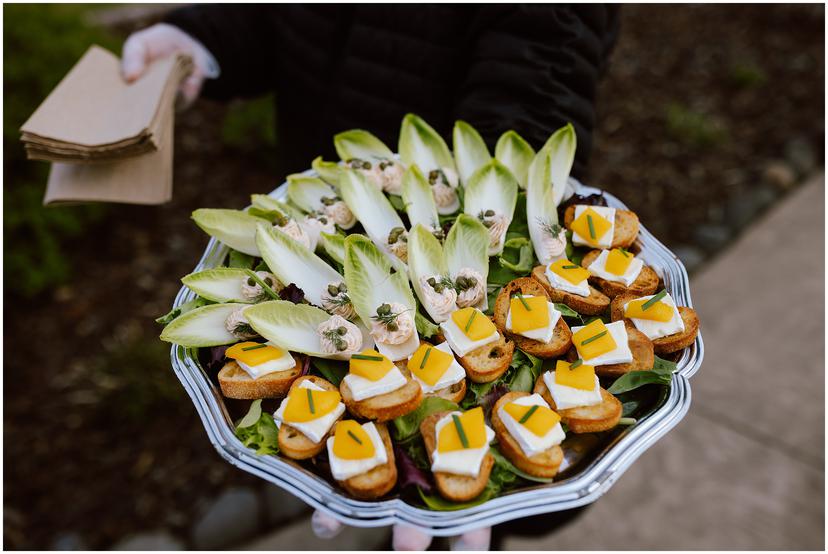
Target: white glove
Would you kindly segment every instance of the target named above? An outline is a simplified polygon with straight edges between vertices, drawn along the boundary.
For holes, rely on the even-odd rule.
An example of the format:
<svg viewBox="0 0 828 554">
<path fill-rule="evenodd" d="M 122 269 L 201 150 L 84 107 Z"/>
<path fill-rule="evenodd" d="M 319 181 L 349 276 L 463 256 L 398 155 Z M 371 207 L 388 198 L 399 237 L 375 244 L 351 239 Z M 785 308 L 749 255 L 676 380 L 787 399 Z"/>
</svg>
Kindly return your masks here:
<svg viewBox="0 0 828 554">
<path fill-rule="evenodd" d="M 128 82 L 134 81 L 144 73 L 148 65 L 155 60 L 176 53 L 183 53 L 192 57 L 194 64 L 193 72 L 183 81 L 179 90 L 186 107 L 193 103 L 200 93 L 204 80 L 218 78 L 221 69 L 212 54 L 198 41 L 178 28 L 168 24 L 160 23 L 134 33 L 129 36 L 123 45 L 121 67 L 124 79 Z"/>
<path fill-rule="evenodd" d="M 422 551 L 428 548 L 432 540 L 431 536 L 409 526 L 398 524 L 393 526 L 392 535 L 392 545 L 394 550 L 412 550 Z M 469 532 L 457 537 L 452 537 L 450 542 L 452 551 L 464 551 L 468 550 L 485 551 L 490 548 L 491 527 L 486 527 Z M 344 529 L 344 525 L 336 519 L 319 511 L 314 511 L 311 521 L 312 530 L 317 537 L 324 539 L 329 539 L 335 537 Z"/>
</svg>

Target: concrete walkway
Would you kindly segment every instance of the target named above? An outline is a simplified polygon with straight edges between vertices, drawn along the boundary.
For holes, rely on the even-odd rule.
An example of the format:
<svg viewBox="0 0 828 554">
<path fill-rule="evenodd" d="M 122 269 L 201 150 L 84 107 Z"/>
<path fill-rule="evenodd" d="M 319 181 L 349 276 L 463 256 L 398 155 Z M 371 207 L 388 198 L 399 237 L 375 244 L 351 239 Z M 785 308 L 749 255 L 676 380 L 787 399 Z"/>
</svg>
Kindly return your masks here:
<svg viewBox="0 0 828 554">
<path fill-rule="evenodd" d="M 667 436 L 645 453 L 606 495 L 571 524 L 542 539 L 507 538 L 503 548 L 510 550 L 649 549 L 823 549 L 824 537 L 824 176 L 811 180 L 747 231 L 733 246 L 693 279 L 692 294 L 702 322 L 707 351 L 704 365 L 692 381 L 694 400 L 687 418 Z M 315 540 L 305 519 L 247 546 L 253 549 L 364 549 L 385 544 L 388 530 L 349 530 L 332 542 Z"/>
</svg>

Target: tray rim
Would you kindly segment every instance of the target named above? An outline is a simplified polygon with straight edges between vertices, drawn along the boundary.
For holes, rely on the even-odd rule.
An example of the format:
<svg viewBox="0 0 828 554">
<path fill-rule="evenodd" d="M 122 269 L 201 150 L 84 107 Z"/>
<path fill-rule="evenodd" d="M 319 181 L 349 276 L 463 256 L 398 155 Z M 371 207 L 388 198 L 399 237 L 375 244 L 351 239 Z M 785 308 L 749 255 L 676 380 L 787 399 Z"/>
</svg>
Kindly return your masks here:
<svg viewBox="0 0 828 554">
<path fill-rule="evenodd" d="M 693 346 L 686 348 L 678 361 L 670 393 L 662 406 L 643 420 L 625 430 L 581 472 L 562 481 L 511 492 L 470 508 L 453 511 L 432 511 L 407 504 L 399 498 L 371 502 L 352 500 L 322 478 L 281 458 L 274 456 L 258 456 L 242 445 L 233 432 L 231 419 L 219 394 L 189 349 L 174 344 L 171 348 L 171 365 L 194 404 L 210 441 L 221 456 L 231 464 L 278 486 L 312 506 L 350 525 L 361 527 L 378 527 L 400 523 L 412 526 L 436 536 L 449 536 L 523 517 L 573 508 L 591 503 L 604 495 L 638 457 L 678 423 L 688 411 L 692 397 L 689 380 L 700 368 L 704 354 L 703 340 L 700 332 Z M 666 285 L 680 304 L 692 307 L 688 275 L 681 261 L 642 225 L 638 236 L 642 246 L 641 257 L 660 268 Z M 212 237 L 193 272 L 212 267 L 222 261 L 228 249 Z M 603 193 L 610 206 L 626 210 L 626 206 L 613 195 L 570 178 L 566 192 L 584 194 Z M 175 308 L 196 296 L 183 285 L 173 302 Z M 286 182 L 268 194 L 277 198 L 285 197 Z M 303 174 L 316 175 L 312 169 Z"/>
</svg>

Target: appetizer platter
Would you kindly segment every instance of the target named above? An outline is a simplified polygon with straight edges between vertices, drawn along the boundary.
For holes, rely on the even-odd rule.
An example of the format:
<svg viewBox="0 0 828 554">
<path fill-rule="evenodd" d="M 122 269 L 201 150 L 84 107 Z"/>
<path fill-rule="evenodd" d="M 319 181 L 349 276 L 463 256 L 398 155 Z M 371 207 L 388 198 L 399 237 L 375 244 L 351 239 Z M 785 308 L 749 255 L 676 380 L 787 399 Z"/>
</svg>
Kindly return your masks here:
<svg viewBox="0 0 828 554">
<path fill-rule="evenodd" d="M 379 526 L 402 522 L 442 536 L 521 517 L 579 506 L 597 500 L 642 452 L 682 419 L 690 404 L 689 379 L 702 363 L 703 345 L 684 267 L 618 199 L 570 178 L 577 140 L 571 124 L 557 130 L 537 153 L 513 130 L 503 134 L 492 155 L 473 126 L 457 121 L 451 148 L 424 120 L 410 113 L 402 121 L 397 154 L 367 130 L 350 130 L 333 137 L 339 161 L 314 160 L 310 170 L 294 175 L 270 194 L 253 194 L 248 209 L 198 209 L 193 221 L 212 238 L 199 264 L 185 277 L 171 312 L 161 318 L 162 339 L 171 343 L 172 366 L 196 406 L 212 443 L 227 461 L 275 484 L 353 526 Z"/>
</svg>

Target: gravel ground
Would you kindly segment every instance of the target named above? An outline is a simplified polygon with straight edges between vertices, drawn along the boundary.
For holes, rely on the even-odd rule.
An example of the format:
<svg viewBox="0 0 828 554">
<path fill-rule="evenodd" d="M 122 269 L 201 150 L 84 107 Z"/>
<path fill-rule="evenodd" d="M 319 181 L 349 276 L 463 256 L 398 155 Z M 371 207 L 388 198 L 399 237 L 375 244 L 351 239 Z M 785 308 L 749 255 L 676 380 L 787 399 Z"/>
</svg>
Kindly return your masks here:
<svg viewBox="0 0 828 554">
<path fill-rule="evenodd" d="M 67 250 L 77 267 L 74 280 L 31 302 L 6 295 L 4 345 L 7 353 L 4 401 L 4 536 L 6 548 L 107 547 L 141 530 L 166 529 L 181 541 L 190 541 L 200 516 L 227 487 L 259 487 L 258 480 L 223 463 L 209 444 L 188 398 L 168 368 L 167 347 L 156 340 L 159 330 L 151 319 L 167 311 L 177 290 L 177 279 L 191 270 L 208 240 L 189 220 L 189 213 L 197 207 L 243 207 L 251 193 L 270 190 L 281 180 L 262 161 L 261 153 L 230 150 L 219 141 L 220 123 L 227 107 L 203 102 L 181 116 L 176 129 L 175 200 L 164 207 L 113 206 L 104 222 Z M 622 33 L 599 97 L 599 121 L 591 169 L 585 181 L 612 191 L 638 212 L 647 227 L 694 266 L 727 246 L 741 228 L 823 162 L 824 11 L 822 6 L 625 6 Z M 22 344 L 32 344 L 32 330 L 49 341 L 15 356 Z"/>
</svg>

